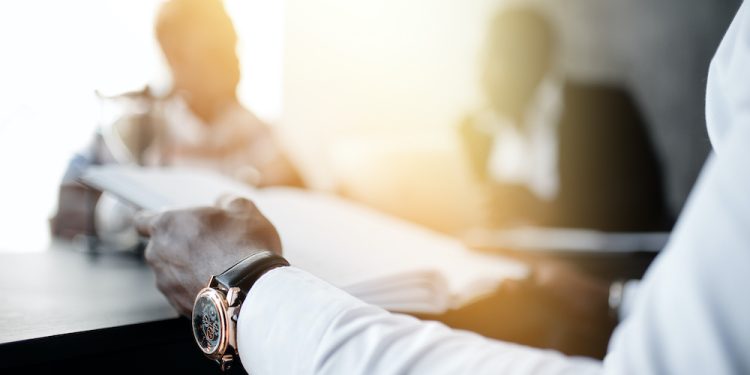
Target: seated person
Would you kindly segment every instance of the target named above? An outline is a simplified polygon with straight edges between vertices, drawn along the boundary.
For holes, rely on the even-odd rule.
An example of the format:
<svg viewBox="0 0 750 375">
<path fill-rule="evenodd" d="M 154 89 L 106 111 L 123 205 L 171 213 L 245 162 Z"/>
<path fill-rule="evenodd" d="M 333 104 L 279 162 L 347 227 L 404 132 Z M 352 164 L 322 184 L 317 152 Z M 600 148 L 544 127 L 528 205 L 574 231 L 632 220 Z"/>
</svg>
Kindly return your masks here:
<svg viewBox="0 0 750 375">
<path fill-rule="evenodd" d="M 86 190 L 75 180 L 88 166 L 110 163 L 121 163 L 148 166 L 190 166 L 210 168 L 258 186 L 281 185 L 302 185 L 300 177 L 275 139 L 271 129 L 238 102 L 236 92 L 240 77 L 239 63 L 236 52 L 237 36 L 230 18 L 219 0 L 172 0 L 162 4 L 155 26 L 156 36 L 170 68 L 173 84 L 171 92 L 163 97 L 154 97 L 148 88 L 141 92 L 123 95 L 115 100 L 129 101 L 137 107 L 134 113 L 125 116 L 111 126 L 101 128 L 89 148 L 73 157 L 61 185 L 57 215 L 52 220 L 53 235 L 70 238 L 78 234 L 95 234 L 93 211 L 99 196 Z M 101 205 L 116 211 L 128 210 L 103 201 Z M 101 214 L 105 216 L 122 216 L 110 212 Z"/>
<path fill-rule="evenodd" d="M 483 84 L 487 99 L 487 108 L 467 118 L 460 127 L 461 137 L 476 175 L 489 187 L 493 208 L 491 225 L 529 224 L 548 226 L 589 228 L 612 231 L 651 230 L 668 228 L 667 211 L 663 196 L 660 169 L 643 121 L 631 97 L 624 91 L 616 87 L 588 85 L 567 80 L 558 72 L 554 33 L 548 21 L 534 10 L 512 7 L 497 14 L 490 25 L 483 71 Z"/>
</svg>

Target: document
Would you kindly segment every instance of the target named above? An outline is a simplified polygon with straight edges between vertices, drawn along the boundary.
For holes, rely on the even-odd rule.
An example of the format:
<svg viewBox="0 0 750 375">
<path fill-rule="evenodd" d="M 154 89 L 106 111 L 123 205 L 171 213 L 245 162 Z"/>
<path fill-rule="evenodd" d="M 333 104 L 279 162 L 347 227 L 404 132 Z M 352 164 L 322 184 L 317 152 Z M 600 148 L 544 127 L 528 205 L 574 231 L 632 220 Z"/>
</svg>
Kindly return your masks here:
<svg viewBox="0 0 750 375">
<path fill-rule="evenodd" d="M 161 210 L 215 205 L 219 198 L 227 194 L 251 199 L 276 227 L 281 237 L 285 256 L 291 264 L 315 275 L 365 301 L 393 311 L 420 313 L 439 313 L 462 306 L 495 290 L 504 280 L 525 278 L 529 271 L 523 263 L 499 256 L 474 252 L 455 239 L 420 226 L 382 213 L 357 203 L 323 192 L 289 188 L 273 188 L 255 189 L 211 171 L 179 168 L 145 168 L 121 166 L 91 167 L 82 177 L 83 184 L 108 192 L 141 209 L 157 212 Z"/>
</svg>

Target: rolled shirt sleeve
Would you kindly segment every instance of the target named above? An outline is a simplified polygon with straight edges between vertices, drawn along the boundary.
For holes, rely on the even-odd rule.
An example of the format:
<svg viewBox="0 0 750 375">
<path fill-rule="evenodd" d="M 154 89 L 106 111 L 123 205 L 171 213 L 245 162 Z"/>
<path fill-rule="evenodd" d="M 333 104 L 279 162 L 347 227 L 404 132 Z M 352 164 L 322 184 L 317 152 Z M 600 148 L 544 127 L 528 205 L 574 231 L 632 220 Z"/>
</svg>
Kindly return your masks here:
<svg viewBox="0 0 750 375">
<path fill-rule="evenodd" d="M 591 359 L 566 357 L 555 351 L 534 349 L 488 339 L 473 333 L 451 329 L 438 322 L 425 322 L 406 315 L 390 313 L 380 308 L 367 304 L 307 273 L 293 267 L 274 269 L 258 281 L 243 304 L 238 323 L 238 347 L 243 364 L 248 372 L 255 375 L 274 374 L 505 374 L 599 374 L 600 362 Z"/>
</svg>

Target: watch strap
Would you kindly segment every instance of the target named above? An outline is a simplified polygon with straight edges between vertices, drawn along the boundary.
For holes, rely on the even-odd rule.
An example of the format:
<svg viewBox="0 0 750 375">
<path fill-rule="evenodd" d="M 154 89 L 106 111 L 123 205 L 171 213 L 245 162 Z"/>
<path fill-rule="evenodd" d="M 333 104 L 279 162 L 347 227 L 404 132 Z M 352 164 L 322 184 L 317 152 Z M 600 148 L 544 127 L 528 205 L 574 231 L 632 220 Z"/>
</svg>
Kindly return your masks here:
<svg viewBox="0 0 750 375">
<path fill-rule="evenodd" d="M 267 272 L 278 267 L 289 266 L 288 260 L 270 251 L 264 250 L 249 256 L 243 259 L 219 275 L 214 278 L 221 286 L 227 289 L 234 287 L 239 288 L 242 293 L 246 295 L 257 280 Z"/>
</svg>

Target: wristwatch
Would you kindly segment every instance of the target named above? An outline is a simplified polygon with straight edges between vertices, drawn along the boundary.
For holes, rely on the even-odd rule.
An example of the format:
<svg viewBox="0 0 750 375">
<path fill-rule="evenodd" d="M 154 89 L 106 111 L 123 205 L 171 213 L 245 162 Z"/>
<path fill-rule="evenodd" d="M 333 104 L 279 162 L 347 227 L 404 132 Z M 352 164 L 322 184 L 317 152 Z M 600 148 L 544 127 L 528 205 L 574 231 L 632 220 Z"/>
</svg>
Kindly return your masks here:
<svg viewBox="0 0 750 375">
<path fill-rule="evenodd" d="M 247 257 L 217 276 L 212 276 L 207 287 L 200 291 L 195 300 L 192 315 L 192 325 L 194 338 L 198 346 L 207 357 L 218 362 L 223 371 L 227 371 L 238 358 L 236 331 L 236 325 L 242 303 L 255 282 L 268 271 L 278 267 L 289 266 L 288 262 L 282 257 L 270 251 L 262 251 Z"/>
</svg>

